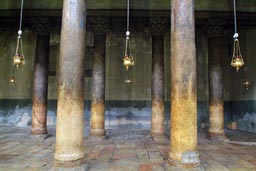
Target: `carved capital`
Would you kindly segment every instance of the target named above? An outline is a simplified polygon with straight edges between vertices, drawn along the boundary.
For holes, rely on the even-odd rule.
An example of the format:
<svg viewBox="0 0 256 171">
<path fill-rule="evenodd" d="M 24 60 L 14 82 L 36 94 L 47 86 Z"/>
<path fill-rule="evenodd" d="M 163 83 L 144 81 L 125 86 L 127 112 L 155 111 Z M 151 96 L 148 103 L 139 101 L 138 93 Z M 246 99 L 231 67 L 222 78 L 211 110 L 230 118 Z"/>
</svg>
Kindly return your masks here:
<svg viewBox="0 0 256 171">
<path fill-rule="evenodd" d="M 50 31 L 53 32 L 60 33 L 61 29 L 61 18 L 53 18 L 50 23 L 50 28 L 51 26 Z"/>
<path fill-rule="evenodd" d="M 38 18 L 34 18 L 32 19 L 33 25 L 33 27 L 38 34 L 50 34 L 52 24 L 50 20 L 50 18 L 46 17 L 36 17 Z"/>
<path fill-rule="evenodd" d="M 92 31 L 93 29 L 94 34 L 106 34 L 107 31 L 109 31 L 109 19 L 106 17 L 91 17 L 89 20 L 89 21 L 91 25 Z"/>
<path fill-rule="evenodd" d="M 207 23 L 206 24 L 206 28 L 208 35 L 208 37 L 220 37 L 222 33 L 224 24 L 224 20 L 218 19 L 209 19 Z"/>
<path fill-rule="evenodd" d="M 61 27 L 61 18 L 53 18 L 52 20 L 50 34 L 50 43 L 51 45 L 55 45 L 60 43 L 60 39 Z"/>
<path fill-rule="evenodd" d="M 168 18 L 160 17 L 153 17 L 155 18 L 151 18 L 150 21 L 150 27 L 151 33 L 153 36 L 156 35 L 163 35 L 164 33 L 165 32 L 166 32 L 169 26 L 169 20 Z"/>
</svg>

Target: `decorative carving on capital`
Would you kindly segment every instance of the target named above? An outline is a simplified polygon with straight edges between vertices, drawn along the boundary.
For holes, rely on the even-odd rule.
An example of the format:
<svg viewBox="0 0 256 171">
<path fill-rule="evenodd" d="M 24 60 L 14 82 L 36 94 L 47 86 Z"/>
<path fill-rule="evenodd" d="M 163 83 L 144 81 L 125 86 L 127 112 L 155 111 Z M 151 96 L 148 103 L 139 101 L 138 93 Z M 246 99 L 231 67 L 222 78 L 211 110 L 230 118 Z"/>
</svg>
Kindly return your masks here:
<svg viewBox="0 0 256 171">
<path fill-rule="evenodd" d="M 220 37 L 222 33 L 224 24 L 224 20 L 218 19 L 209 19 L 207 23 L 206 22 L 206 27 L 208 35 L 208 37 Z"/>
<path fill-rule="evenodd" d="M 50 18 L 46 17 L 36 17 L 38 18 L 33 18 L 32 20 L 33 24 L 33 28 L 35 29 L 37 33 L 42 34 L 50 34 L 52 24 Z"/>
<path fill-rule="evenodd" d="M 160 17 L 153 17 L 155 18 L 151 18 L 150 21 L 150 27 L 151 33 L 153 36 L 156 35 L 163 35 L 164 33 L 165 32 L 166 32 L 169 26 L 169 20 L 168 18 Z"/>
<path fill-rule="evenodd" d="M 50 30 L 51 32 L 55 32 L 60 33 L 61 29 L 61 18 L 53 18 L 52 20 L 51 18 L 50 28 L 51 26 Z"/>
<path fill-rule="evenodd" d="M 51 18 L 51 23 L 50 38 L 50 45 L 55 45 L 60 43 L 60 39 L 61 27 L 61 18 L 53 18 L 52 20 Z"/>
<path fill-rule="evenodd" d="M 89 20 L 89 21 L 91 25 L 92 31 L 93 29 L 94 34 L 106 34 L 107 31 L 109 31 L 109 18 L 105 17 L 91 17 Z"/>
</svg>

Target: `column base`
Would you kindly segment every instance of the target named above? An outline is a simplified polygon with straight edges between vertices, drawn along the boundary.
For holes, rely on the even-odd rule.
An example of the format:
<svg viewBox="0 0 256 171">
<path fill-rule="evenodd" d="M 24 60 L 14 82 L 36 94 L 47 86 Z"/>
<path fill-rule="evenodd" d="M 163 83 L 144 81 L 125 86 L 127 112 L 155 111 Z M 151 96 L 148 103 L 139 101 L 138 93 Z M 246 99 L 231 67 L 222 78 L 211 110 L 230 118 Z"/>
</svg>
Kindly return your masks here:
<svg viewBox="0 0 256 171">
<path fill-rule="evenodd" d="M 84 160 L 82 159 L 78 159 L 80 160 L 72 161 L 67 161 L 63 162 L 63 161 L 54 160 L 54 164 L 52 169 L 49 170 L 51 171 L 68 171 L 72 170 L 77 171 L 87 171 L 89 169 L 87 164 L 84 164 Z"/>
<path fill-rule="evenodd" d="M 167 165 L 169 166 L 165 166 L 165 170 L 168 171 L 205 171 L 205 169 L 201 166 L 196 167 L 188 169 L 186 168 L 181 168 L 173 166 L 169 164 Z"/>
<path fill-rule="evenodd" d="M 80 160 L 84 158 L 84 152 L 80 152 L 82 153 L 74 154 L 64 154 L 54 153 L 54 156 L 55 162 L 62 164 L 73 163 L 75 163 Z"/>
<path fill-rule="evenodd" d="M 150 132 L 152 137 L 164 137 L 165 136 L 165 132 L 164 131 L 152 130 L 152 128 Z"/>
<path fill-rule="evenodd" d="M 181 157 L 181 161 L 177 161 L 172 159 L 172 158 L 169 157 L 168 161 L 169 165 L 170 165 L 177 168 L 186 169 L 196 168 L 200 167 L 200 163 L 199 154 L 195 151 L 187 151 L 183 152 L 183 153 Z M 170 153 L 169 156 L 171 156 Z"/>
<path fill-rule="evenodd" d="M 207 138 L 211 140 L 216 140 L 221 141 L 229 139 L 226 137 L 224 132 L 222 133 L 217 133 L 211 132 L 209 131 L 207 135 Z"/>
<path fill-rule="evenodd" d="M 165 136 L 164 132 L 153 131 L 151 128 L 151 135 L 152 139 L 158 142 L 161 142 L 167 140 Z"/>
<path fill-rule="evenodd" d="M 104 137 L 106 133 L 105 129 L 91 129 L 90 132 L 90 136 L 103 136 Z"/>
<path fill-rule="evenodd" d="M 52 137 L 52 135 L 48 134 L 31 134 L 30 136 L 29 134 L 29 139 L 42 140 L 44 140 L 50 137 Z"/>
<path fill-rule="evenodd" d="M 47 134 L 47 129 L 45 128 L 31 128 L 31 134 L 34 135 L 42 135 Z"/>
</svg>

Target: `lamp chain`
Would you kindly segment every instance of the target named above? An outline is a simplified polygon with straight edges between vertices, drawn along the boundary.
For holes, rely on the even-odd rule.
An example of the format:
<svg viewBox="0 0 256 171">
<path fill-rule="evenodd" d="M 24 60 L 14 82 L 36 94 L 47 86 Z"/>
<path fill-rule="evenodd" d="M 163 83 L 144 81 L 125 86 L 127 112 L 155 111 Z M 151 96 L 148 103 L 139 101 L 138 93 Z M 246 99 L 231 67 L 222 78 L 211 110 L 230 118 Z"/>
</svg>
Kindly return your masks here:
<svg viewBox="0 0 256 171">
<path fill-rule="evenodd" d="M 127 0 L 127 31 L 129 31 L 129 7 L 130 3 L 129 5 L 129 0 Z"/>
<path fill-rule="evenodd" d="M 21 30 L 22 22 L 23 8 L 23 4 L 24 0 L 21 0 L 21 4 L 20 17 L 20 21 L 19 30 Z"/>
<path fill-rule="evenodd" d="M 129 37 L 130 36 L 129 25 L 130 11 L 129 12 L 130 6 L 129 0 L 127 0 L 127 28 L 126 35 L 125 50 L 125 56 L 130 55 L 131 55 L 131 49 Z M 129 47 L 129 55 L 128 52 L 128 45 Z"/>
<path fill-rule="evenodd" d="M 237 23 L 236 10 L 236 0 L 233 0 L 234 12 L 234 26 L 235 32 L 233 38 L 236 39 L 237 39 L 239 35 L 238 36 L 237 29 Z"/>
</svg>

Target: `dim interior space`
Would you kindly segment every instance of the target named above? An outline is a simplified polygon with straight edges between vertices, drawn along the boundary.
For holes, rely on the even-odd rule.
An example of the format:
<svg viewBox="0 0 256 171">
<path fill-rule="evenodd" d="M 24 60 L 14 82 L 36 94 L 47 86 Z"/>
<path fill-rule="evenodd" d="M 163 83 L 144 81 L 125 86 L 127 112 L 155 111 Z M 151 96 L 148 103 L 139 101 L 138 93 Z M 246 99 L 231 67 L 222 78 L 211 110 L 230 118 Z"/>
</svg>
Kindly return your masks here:
<svg viewBox="0 0 256 171">
<path fill-rule="evenodd" d="M 0 171 L 42 171 L 46 170 L 57 171 L 226 171 L 256 171 L 256 76 L 256 58 L 255 53 L 256 43 L 256 2 L 252 0 L 110 0 L 43 0 L 39 1 L 25 0 L 0 0 L 0 143 Z"/>
</svg>

